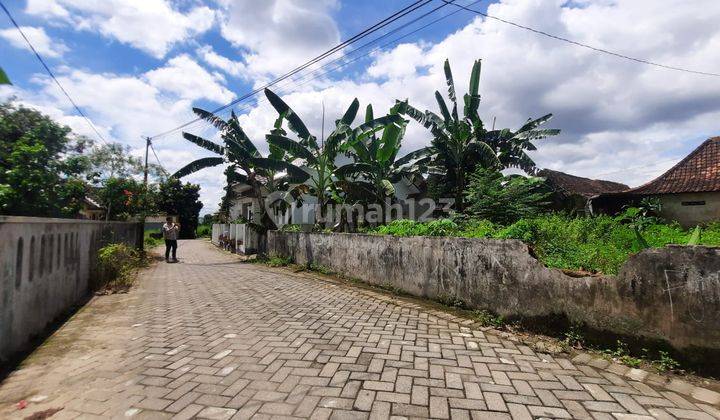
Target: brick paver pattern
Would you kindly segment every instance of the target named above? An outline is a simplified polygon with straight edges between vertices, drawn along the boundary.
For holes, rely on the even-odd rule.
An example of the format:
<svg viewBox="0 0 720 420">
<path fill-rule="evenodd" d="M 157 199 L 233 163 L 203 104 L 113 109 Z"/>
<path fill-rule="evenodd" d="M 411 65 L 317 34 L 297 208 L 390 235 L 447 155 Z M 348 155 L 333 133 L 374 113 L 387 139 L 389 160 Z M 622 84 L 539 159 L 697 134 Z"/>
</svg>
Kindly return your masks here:
<svg viewBox="0 0 720 420">
<path fill-rule="evenodd" d="M 573 363 L 567 359 L 535 352 L 528 347 L 487 332 L 472 329 L 462 319 L 378 293 L 314 278 L 310 275 L 239 262 L 236 256 L 226 254 L 201 241 L 182 241 L 178 252 L 184 259 L 178 264 L 159 263 L 141 274 L 138 288 L 125 295 L 98 297 L 77 314 L 0 385 L 1 418 L 20 418 L 41 410 L 62 408 L 54 418 L 274 418 L 367 418 L 412 417 L 495 419 L 567 418 L 623 419 L 640 418 L 716 418 L 720 413 L 715 407 L 692 401 L 666 389 L 657 389 L 601 369 Z M 29 407 L 19 411 L 15 405 L 19 399 L 28 399 Z"/>
</svg>

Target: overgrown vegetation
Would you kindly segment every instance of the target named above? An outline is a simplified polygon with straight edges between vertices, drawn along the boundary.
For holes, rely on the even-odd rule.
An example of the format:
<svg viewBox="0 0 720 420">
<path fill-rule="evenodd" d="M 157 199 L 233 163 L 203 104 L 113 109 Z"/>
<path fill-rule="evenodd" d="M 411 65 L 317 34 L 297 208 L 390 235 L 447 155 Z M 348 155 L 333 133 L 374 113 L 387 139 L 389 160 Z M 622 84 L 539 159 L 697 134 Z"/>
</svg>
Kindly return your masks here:
<svg viewBox="0 0 720 420">
<path fill-rule="evenodd" d="M 519 239 L 531 246 L 540 261 L 550 267 L 595 273 L 615 274 L 630 255 L 638 252 L 645 248 L 636 234 L 636 224 L 628 224 L 609 216 L 583 217 L 572 217 L 560 214 L 548 214 L 530 218 L 525 218 L 506 226 L 499 225 L 486 220 L 470 219 L 443 219 L 426 222 L 417 222 L 409 220 L 399 220 L 368 230 L 368 233 L 402 236 L 452 236 L 474 238 L 486 238 Z M 660 247 L 670 244 L 688 244 L 692 239 L 700 245 L 720 246 L 720 221 L 701 228 L 698 236 L 694 230 L 685 230 L 675 223 L 662 223 L 656 220 L 637 228 L 649 247 Z"/>
<path fill-rule="evenodd" d="M 110 292 L 126 292 L 132 285 L 136 277 L 137 270 L 145 264 L 143 255 L 135 249 L 125 244 L 109 244 L 99 250 L 97 258 L 98 275 L 96 283 L 94 286 L 95 290 Z"/>
</svg>

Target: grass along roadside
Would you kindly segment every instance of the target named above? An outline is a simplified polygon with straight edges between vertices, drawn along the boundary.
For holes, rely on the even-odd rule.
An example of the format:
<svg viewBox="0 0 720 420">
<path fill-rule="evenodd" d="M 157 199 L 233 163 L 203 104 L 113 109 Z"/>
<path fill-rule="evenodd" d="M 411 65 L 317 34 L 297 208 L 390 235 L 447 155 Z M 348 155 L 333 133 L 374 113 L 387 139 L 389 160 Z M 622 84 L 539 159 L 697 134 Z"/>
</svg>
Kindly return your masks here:
<svg viewBox="0 0 720 420">
<path fill-rule="evenodd" d="M 98 251 L 97 262 L 97 275 L 91 287 L 99 294 L 126 293 L 132 286 L 137 278 L 138 270 L 149 265 L 150 259 L 150 254 L 139 251 L 132 247 L 124 244 L 110 244 L 103 247 Z"/>
<path fill-rule="evenodd" d="M 529 245 L 542 263 L 551 268 L 594 273 L 616 274 L 629 256 L 649 247 L 662 247 L 669 244 L 685 245 L 692 242 L 698 245 L 720 246 L 720 221 L 699 229 L 685 230 L 675 223 L 668 224 L 651 219 L 638 228 L 642 239 L 638 239 L 634 226 L 609 216 L 581 217 L 571 217 L 559 214 L 551 214 L 529 219 L 522 219 L 508 226 L 498 225 L 486 220 L 471 219 L 459 220 L 442 219 L 426 222 L 417 222 L 409 220 L 397 220 L 385 225 L 365 230 L 371 234 L 401 236 L 450 236 L 472 238 L 518 239 Z"/>
</svg>

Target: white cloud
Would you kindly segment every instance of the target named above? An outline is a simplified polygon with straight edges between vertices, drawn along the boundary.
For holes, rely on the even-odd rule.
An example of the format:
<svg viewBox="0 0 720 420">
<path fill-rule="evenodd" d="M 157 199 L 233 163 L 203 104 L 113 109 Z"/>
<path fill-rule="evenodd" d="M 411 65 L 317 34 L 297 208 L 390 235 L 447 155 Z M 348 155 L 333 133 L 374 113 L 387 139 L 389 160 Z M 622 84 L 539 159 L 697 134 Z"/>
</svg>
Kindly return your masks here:
<svg viewBox="0 0 720 420">
<path fill-rule="evenodd" d="M 25 11 L 27 14 L 34 15 L 46 18 L 68 18 L 70 14 L 67 9 L 66 9 L 55 0 L 27 0 L 27 5 Z"/>
<path fill-rule="evenodd" d="M 37 52 L 44 57 L 51 57 L 56 58 L 60 57 L 70 49 L 60 41 L 54 41 L 50 38 L 42 27 L 21 26 L 21 29 L 33 45 Z M 31 50 L 22 36 L 16 28 L 11 27 L 6 29 L 0 30 L 0 37 L 4 38 L 14 47 L 30 51 Z"/>
<path fill-rule="evenodd" d="M 246 71 L 246 67 L 244 63 L 230 60 L 230 59 L 217 53 L 209 44 L 197 49 L 197 53 L 208 65 L 222 70 L 226 73 L 232 76 L 237 77 L 243 76 Z"/>
<path fill-rule="evenodd" d="M 326 109 L 326 133 L 356 95 L 361 102 L 360 120 L 366 103 L 372 103 L 379 117 L 398 99 L 408 99 L 419 108 L 436 110 L 434 90 L 446 93 L 442 64 L 446 57 L 450 59 L 459 95 L 465 93 L 473 60 L 483 58 L 480 113 L 488 124 L 496 117 L 498 127 L 518 128 L 526 119 L 552 112 L 556 116 L 547 126 L 563 129 L 561 136 L 540 141 L 534 155 L 539 165 L 584 176 L 596 176 L 636 185 L 655 177 L 707 137 L 718 134 L 720 83 L 718 79 L 655 68 L 575 47 L 497 22 L 478 18 L 435 44 L 409 43 L 373 57 L 365 74 L 298 87 L 284 98 L 316 134 L 320 132 L 322 102 Z M 715 72 L 714 64 L 720 62 L 720 3 L 714 0 L 692 2 L 641 0 L 593 1 L 509 0 L 489 5 L 489 13 L 576 40 L 663 63 Z M 186 56 L 139 78 L 65 71 L 63 82 L 90 112 L 97 126 L 142 151 L 140 135 L 159 132 L 194 118 L 190 113 L 191 102 L 198 98 L 223 97 L 223 81 L 214 74 L 201 87 L 178 80 L 181 74 L 199 65 Z M 282 0 L 264 2 L 255 9 L 249 8 L 256 2 L 223 1 L 228 16 L 223 21 L 223 34 L 244 52 L 243 60 L 225 62 L 209 46 L 196 51 L 205 63 L 234 76 L 233 70 L 245 77 L 241 64 L 245 63 L 248 77 L 256 78 L 291 68 L 311 55 L 335 43 L 339 36 L 334 22 L 329 24 L 330 31 L 307 29 L 307 20 L 298 20 L 294 29 L 283 23 L 298 9 L 312 11 L 298 16 L 327 22 L 336 3 L 303 1 L 284 11 Z M 186 142 L 177 134 L 154 142 L 161 159 L 170 171 L 207 154 L 204 150 Z M 263 100 L 239 118 L 247 133 L 263 150 L 268 149 L 263 139 L 275 120 L 275 112 Z M 217 208 L 224 182 L 221 168 L 204 170 L 187 178 L 202 185 L 203 213 Z M 413 121 L 404 140 L 405 152 L 429 143 L 430 133 Z M 60 108 L 64 116 L 72 113 L 49 83 L 43 93 L 46 103 Z M 217 133 L 202 122 L 186 130 L 211 138 Z M 298 36 L 297 51 L 282 42 Z M 310 38 L 324 45 L 304 44 Z"/>
<path fill-rule="evenodd" d="M 256 75 L 277 75 L 291 69 L 326 50 L 339 42 L 339 30 L 330 13 L 339 4 L 334 0 L 267 0 L 260 2 L 253 0 L 223 0 L 224 10 L 221 19 L 221 34 L 234 45 L 244 50 L 244 60 L 247 64 L 248 69 Z"/>
<path fill-rule="evenodd" d="M 496 116 L 498 126 L 517 128 L 529 117 L 537 117 L 551 112 L 556 116 L 547 126 L 563 129 L 561 136 L 540 141 L 534 156 L 539 165 L 585 176 L 597 176 L 637 185 L 658 175 L 707 137 L 718 134 L 720 84 L 716 78 L 676 72 L 619 59 L 557 41 L 495 21 L 478 18 L 433 46 L 422 43 L 404 44 L 374 57 L 363 80 L 346 80 L 295 92 L 285 97 L 313 129 L 319 131 L 319 104 L 324 98 L 330 122 L 357 95 L 364 105 L 369 101 L 375 105 L 377 115 L 395 100 L 407 98 L 419 108 L 436 110 L 434 90 L 446 93 L 442 64 L 445 58 L 450 58 L 458 93 L 466 92 L 472 61 L 483 58 L 481 82 L 481 115 L 488 124 Z M 720 3 L 710 0 L 694 2 L 622 0 L 582 4 L 551 0 L 508 0 L 488 6 L 490 14 L 593 45 L 663 63 L 716 72 L 711 63 L 720 63 L 720 28 L 715 24 L 720 18 Z M 248 131 L 260 137 L 272 124 L 267 105 L 261 105 L 242 120 Z M 413 121 L 406 135 L 403 148 L 408 151 L 428 143 L 430 134 Z M 338 103 L 332 110 L 327 102 Z"/>
<path fill-rule="evenodd" d="M 221 77 L 211 74 L 188 56 L 184 54 L 169 60 L 164 67 L 145 72 L 145 77 L 151 84 L 159 89 L 175 94 L 184 99 L 195 100 L 204 98 L 219 103 L 227 103 L 233 99 L 234 94 L 222 85 L 224 81 Z"/>
<path fill-rule="evenodd" d="M 163 58 L 174 44 L 185 41 L 192 36 L 205 32 L 213 26 L 215 21 L 215 11 L 205 6 L 198 6 L 186 12 L 177 11 L 168 0 L 145 0 L 141 1 L 105 0 L 101 2 L 72 0 L 33 0 L 28 3 L 26 13 L 66 23 L 73 29 L 97 32 L 107 37 L 142 50 L 158 58 Z"/>
</svg>

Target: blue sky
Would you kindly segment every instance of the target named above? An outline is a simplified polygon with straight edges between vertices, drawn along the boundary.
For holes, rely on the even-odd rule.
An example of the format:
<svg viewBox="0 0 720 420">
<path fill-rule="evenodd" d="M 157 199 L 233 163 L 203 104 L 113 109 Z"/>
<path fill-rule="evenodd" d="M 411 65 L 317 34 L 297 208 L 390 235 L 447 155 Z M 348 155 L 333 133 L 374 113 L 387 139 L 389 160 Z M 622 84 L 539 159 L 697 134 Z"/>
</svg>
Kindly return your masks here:
<svg viewBox="0 0 720 420">
<path fill-rule="evenodd" d="M 473 59 L 483 59 L 481 116 L 506 127 L 518 127 L 528 118 L 554 113 L 551 125 L 564 131 L 559 137 L 544 141 L 534 156 L 540 166 L 637 185 L 659 175 L 707 137 L 720 134 L 720 78 L 664 70 L 589 51 L 446 6 L 429 17 L 378 43 L 383 43 L 453 11 L 458 13 L 337 71 L 306 82 L 283 83 L 276 88 L 314 130 L 320 127 L 319 111 L 324 103 L 330 124 L 355 96 L 383 111 L 397 99 L 408 99 L 418 107 L 434 109 L 433 90 L 445 91 L 441 62 L 450 58 L 460 92 L 464 91 Z M 366 1 L 314 0 L 145 0 L 141 2 L 126 0 L 20 0 L 4 2 L 69 92 L 108 139 L 129 145 L 135 154 L 143 154 L 141 135 L 153 135 L 192 119 L 191 106 L 213 109 L 264 83 L 409 4 L 410 0 Z M 618 52 L 671 65 L 712 72 L 720 72 L 720 3 L 715 0 L 687 2 L 676 0 L 506 0 L 495 2 L 481 1 L 471 7 L 548 32 Z M 43 72 L 35 57 L 27 50 L 5 16 L 0 17 L 0 62 L 15 85 L 0 89 L 0 99 L 15 97 L 18 102 L 41 109 L 79 133 L 95 137 Z M 161 160 L 171 172 L 205 153 L 182 139 L 179 132 L 154 141 Z M 247 132 L 264 148 L 263 139 L 275 116 L 261 98 L 235 108 Z M 215 210 L 223 187 L 222 168 L 206 170 L 187 178 L 202 185 L 205 212 Z M 412 124 L 403 143 L 407 151 L 426 144 L 430 138 L 423 129 Z M 214 130 L 201 122 L 186 130 L 212 139 Z M 403 23 L 443 3 L 435 1 L 397 23 Z M 350 58 L 373 47 L 361 51 L 343 50 Z M 357 43 L 357 46 L 386 32 L 382 31 Z"/>
</svg>

